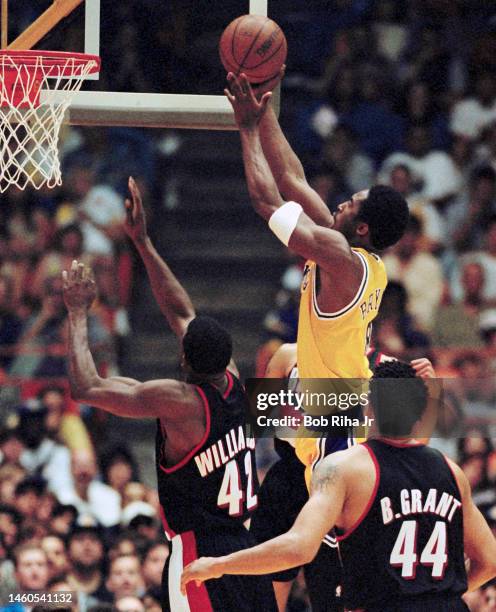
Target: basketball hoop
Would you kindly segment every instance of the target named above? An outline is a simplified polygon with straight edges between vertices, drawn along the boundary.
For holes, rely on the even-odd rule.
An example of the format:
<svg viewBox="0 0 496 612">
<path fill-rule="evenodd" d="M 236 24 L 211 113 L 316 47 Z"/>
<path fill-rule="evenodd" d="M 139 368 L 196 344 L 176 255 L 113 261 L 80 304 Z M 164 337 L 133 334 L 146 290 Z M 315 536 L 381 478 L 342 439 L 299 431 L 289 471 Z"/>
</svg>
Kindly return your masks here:
<svg viewBox="0 0 496 612">
<path fill-rule="evenodd" d="M 4 192 L 9 186 L 16 185 L 20 190 L 30 185 L 39 190 L 44 185 L 50 188 L 62 184 L 58 153 L 58 138 L 65 111 L 71 102 L 73 94 L 79 90 L 85 77 L 100 70 L 100 58 L 94 55 L 49 51 L 26 51 L 0 50 L 0 192 Z"/>
</svg>

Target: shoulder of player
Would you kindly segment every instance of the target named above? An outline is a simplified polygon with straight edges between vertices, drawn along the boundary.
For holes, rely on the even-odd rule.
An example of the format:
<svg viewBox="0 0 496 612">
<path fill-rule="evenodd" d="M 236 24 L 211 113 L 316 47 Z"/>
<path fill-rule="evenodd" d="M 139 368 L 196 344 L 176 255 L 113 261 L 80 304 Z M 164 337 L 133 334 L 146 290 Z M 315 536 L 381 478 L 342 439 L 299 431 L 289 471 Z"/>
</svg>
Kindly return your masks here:
<svg viewBox="0 0 496 612">
<path fill-rule="evenodd" d="M 359 250 L 352 248 L 344 236 L 335 230 L 322 228 L 318 231 L 317 250 L 320 254 L 318 261 L 318 266 L 321 271 L 335 282 L 337 280 L 346 283 L 352 280 L 362 278 L 365 273 L 369 271 L 369 260 Z M 332 233 L 332 236 L 327 236 L 328 233 Z"/>
<path fill-rule="evenodd" d="M 342 481 L 347 485 L 348 481 L 352 485 L 369 467 L 371 461 L 367 450 L 361 445 L 357 445 L 345 450 L 339 451 L 327 456 L 317 467 L 312 476 L 312 489 L 319 488 L 327 484 Z"/>
<path fill-rule="evenodd" d="M 189 407 L 195 411 L 202 407 L 202 401 L 195 385 L 172 379 L 158 379 L 142 383 L 134 388 L 134 389 L 140 400 L 150 405 L 162 406 L 165 402 L 168 407 L 179 406 L 185 409 Z"/>
<path fill-rule="evenodd" d="M 346 237 L 340 232 L 332 228 L 324 227 L 316 224 L 313 228 L 312 236 L 315 248 L 317 252 L 324 252 L 327 259 L 331 261 L 339 260 L 348 261 L 354 265 L 356 257 Z"/>
<path fill-rule="evenodd" d="M 291 361 L 294 363 L 287 365 L 294 365 L 296 359 L 292 359 L 296 357 L 296 351 L 297 347 L 296 343 L 284 343 L 279 347 L 278 351 L 280 354 L 281 358 L 285 359 L 287 362 Z"/>
<path fill-rule="evenodd" d="M 278 348 L 271 358 L 267 366 L 265 377 L 274 378 L 283 378 L 289 375 L 296 363 L 297 355 L 296 343 L 285 343 Z"/>
</svg>

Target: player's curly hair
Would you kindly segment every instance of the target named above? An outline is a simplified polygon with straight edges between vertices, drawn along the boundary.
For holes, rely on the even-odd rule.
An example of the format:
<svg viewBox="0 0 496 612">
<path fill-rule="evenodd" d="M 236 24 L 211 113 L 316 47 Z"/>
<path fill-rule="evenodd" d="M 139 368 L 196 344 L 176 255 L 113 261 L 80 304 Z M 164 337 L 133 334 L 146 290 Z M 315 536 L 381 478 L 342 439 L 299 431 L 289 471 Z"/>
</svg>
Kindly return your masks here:
<svg viewBox="0 0 496 612">
<path fill-rule="evenodd" d="M 187 331 L 183 339 L 183 348 L 185 360 L 191 367 L 195 373 L 202 375 L 208 375 L 220 373 L 224 371 L 229 363 L 232 355 L 232 340 L 230 335 L 217 321 L 210 317 L 206 316 L 197 316 L 189 323 Z"/>
<path fill-rule="evenodd" d="M 405 436 L 410 435 L 414 424 L 421 418 L 425 411 L 428 397 L 427 387 L 411 365 L 401 361 L 393 360 L 379 364 L 375 369 L 374 374 L 370 382 L 370 397 L 379 431 L 382 435 L 393 436 Z"/>
<path fill-rule="evenodd" d="M 361 221 L 368 224 L 369 228 L 370 243 L 372 247 L 378 250 L 382 250 L 393 245 L 400 240 L 404 233 L 408 223 L 409 217 L 409 211 L 407 202 L 400 193 L 388 186 L 382 185 L 376 185 L 371 188 L 368 196 L 361 204 L 360 210 L 357 216 L 357 221 Z"/>
</svg>

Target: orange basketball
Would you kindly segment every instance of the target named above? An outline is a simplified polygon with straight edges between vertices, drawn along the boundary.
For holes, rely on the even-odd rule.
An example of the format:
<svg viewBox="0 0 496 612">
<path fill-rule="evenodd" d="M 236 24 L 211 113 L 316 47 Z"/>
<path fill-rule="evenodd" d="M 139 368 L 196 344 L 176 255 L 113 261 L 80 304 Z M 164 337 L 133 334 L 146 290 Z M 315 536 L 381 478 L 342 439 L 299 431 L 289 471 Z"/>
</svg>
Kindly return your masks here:
<svg viewBox="0 0 496 612">
<path fill-rule="evenodd" d="M 267 17 L 256 15 L 244 15 L 231 22 L 224 31 L 220 39 L 219 50 L 221 61 L 227 71 L 238 75 L 243 71 L 251 83 L 260 83 L 270 79 L 277 74 L 286 60 L 287 50 L 286 38 L 280 27 L 272 20 Z"/>
</svg>

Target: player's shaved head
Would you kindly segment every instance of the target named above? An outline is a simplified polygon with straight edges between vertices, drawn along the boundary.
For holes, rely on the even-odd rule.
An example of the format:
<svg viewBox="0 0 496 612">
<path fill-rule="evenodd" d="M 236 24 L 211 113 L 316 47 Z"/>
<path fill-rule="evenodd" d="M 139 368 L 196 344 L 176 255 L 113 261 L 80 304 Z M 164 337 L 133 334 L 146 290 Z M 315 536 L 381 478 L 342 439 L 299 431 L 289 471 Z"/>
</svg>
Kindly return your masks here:
<svg viewBox="0 0 496 612">
<path fill-rule="evenodd" d="M 196 374 L 203 375 L 211 375 L 220 373 L 224 371 L 229 363 L 232 355 L 232 340 L 229 333 L 216 321 L 210 317 L 206 316 L 198 316 L 189 323 L 187 331 L 183 339 L 183 346 L 184 356 L 187 363 Z"/>
</svg>

